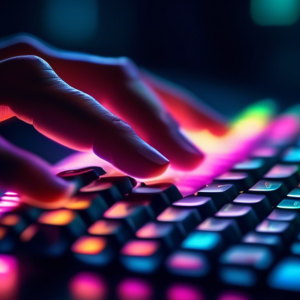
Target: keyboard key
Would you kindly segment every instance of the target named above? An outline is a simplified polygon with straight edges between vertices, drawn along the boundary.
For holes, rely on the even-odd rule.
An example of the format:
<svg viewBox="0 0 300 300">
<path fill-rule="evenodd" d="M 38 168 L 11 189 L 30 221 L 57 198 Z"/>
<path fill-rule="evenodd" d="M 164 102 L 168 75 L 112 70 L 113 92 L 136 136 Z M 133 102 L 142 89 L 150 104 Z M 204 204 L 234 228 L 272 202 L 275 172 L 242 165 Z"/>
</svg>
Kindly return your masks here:
<svg viewBox="0 0 300 300">
<path fill-rule="evenodd" d="M 196 230 L 214 232 L 220 233 L 225 241 L 230 243 L 234 243 L 239 241 L 241 237 L 241 232 L 238 226 L 236 221 L 232 219 L 225 219 L 209 218 L 205 220 L 198 226 L 197 226 Z"/>
<path fill-rule="evenodd" d="M 297 231 L 299 231 L 300 229 L 300 216 L 297 211 L 290 210 L 274 209 L 271 214 L 266 218 L 269 220 L 290 222 Z"/>
<path fill-rule="evenodd" d="M 129 193 L 130 193 L 134 186 L 136 186 L 137 183 L 136 183 L 135 179 L 131 178 L 127 176 L 121 176 L 109 177 L 103 176 L 105 177 L 101 177 L 99 180 L 100 183 L 110 183 L 117 188 L 121 195 L 124 196 Z"/>
<path fill-rule="evenodd" d="M 265 220 L 257 226 L 256 229 L 257 232 L 272 234 L 278 234 L 284 241 L 289 242 L 295 235 L 295 231 L 291 224 L 287 222 L 282 222 L 269 220 Z"/>
<path fill-rule="evenodd" d="M 130 271 L 140 273 L 152 273 L 159 268 L 163 258 L 164 254 L 163 248 L 158 241 L 148 240 L 141 240 L 135 239 L 137 240 L 132 240 L 126 243 L 121 250 L 120 255 L 120 260 L 124 267 Z"/>
<path fill-rule="evenodd" d="M 242 172 L 246 172 L 249 174 L 256 180 L 262 177 L 262 176 L 266 170 L 267 167 L 266 164 L 263 159 L 257 158 L 256 159 L 252 159 L 246 160 L 242 162 L 238 163 L 233 167 L 233 171 Z"/>
<path fill-rule="evenodd" d="M 97 220 L 99 220 L 108 207 L 106 203 L 102 197 L 100 195 L 96 194 L 81 194 L 76 197 L 73 198 L 70 202 L 65 205 L 65 208 L 76 211 L 80 216 L 85 223 L 85 224 L 89 226 L 90 225 Z"/>
<path fill-rule="evenodd" d="M 201 221 L 201 217 L 199 213 L 196 209 L 191 209 L 175 207 L 169 207 L 163 211 L 157 218 L 157 221 L 162 222 L 169 222 L 174 224 L 179 227 L 180 230 L 184 233 L 186 233 L 190 231 L 196 227 L 200 222 Z"/>
<path fill-rule="evenodd" d="M 299 167 L 296 165 L 289 165 L 277 164 L 267 173 L 264 176 L 265 179 L 276 179 L 282 182 L 290 189 L 298 185 L 299 179 Z"/>
<path fill-rule="evenodd" d="M 238 194 L 234 185 L 230 184 L 214 184 L 214 183 L 205 186 L 196 193 L 196 196 L 202 196 L 211 197 L 213 200 L 215 204 L 217 209 L 220 209 L 223 205 L 232 201 Z"/>
<path fill-rule="evenodd" d="M 254 232 L 250 232 L 244 236 L 242 240 L 243 243 L 251 244 L 255 244 L 259 245 L 259 244 L 267 246 L 272 249 L 275 253 L 281 253 L 284 249 L 284 245 L 282 240 L 279 235 L 271 234 L 265 234 Z"/>
<path fill-rule="evenodd" d="M 7 213 L 0 217 L 0 225 L 7 228 L 11 234 L 18 238 L 19 236 L 22 232 L 28 225 L 28 223 L 21 215 L 13 213 Z"/>
<path fill-rule="evenodd" d="M 99 176 L 104 175 L 106 172 L 100 167 L 89 167 L 80 169 L 73 170 L 69 170 L 61 172 L 56 175 L 66 180 L 70 180 L 76 182 L 77 184 L 80 188 L 89 184 L 93 181 L 99 178 Z"/>
<path fill-rule="evenodd" d="M 123 198 L 116 186 L 115 187 L 112 183 L 104 182 L 99 181 L 101 180 L 96 180 L 89 184 L 90 185 L 85 186 L 80 189 L 80 192 L 87 193 L 96 193 L 103 197 L 109 207 L 112 205 Z"/>
<path fill-rule="evenodd" d="M 129 226 L 125 224 L 121 221 L 109 220 L 98 220 L 92 225 L 88 228 L 88 232 L 90 235 L 101 236 L 105 237 L 105 238 L 113 244 L 118 245 L 122 245 L 130 239 L 133 235 L 132 231 Z"/>
<path fill-rule="evenodd" d="M 180 207 L 186 207 L 193 208 L 198 210 L 200 214 L 204 219 L 213 215 L 217 210 L 212 198 L 208 197 L 196 196 L 189 196 L 174 202 L 173 201 L 173 206 Z"/>
<path fill-rule="evenodd" d="M 295 164 L 299 164 L 300 162 L 300 148 L 292 147 L 288 149 L 284 152 L 284 153 L 282 157 L 282 162 L 287 163 Z"/>
<path fill-rule="evenodd" d="M 235 199 L 233 201 L 234 204 L 239 205 L 239 204 L 244 205 L 251 206 L 260 220 L 264 219 L 271 211 L 272 209 L 271 205 L 269 201 L 265 195 L 253 194 L 242 193 Z"/>
<path fill-rule="evenodd" d="M 291 291 L 300 292 L 300 258 L 296 257 L 286 257 L 277 263 L 270 273 L 267 279 L 267 283 L 271 288 L 284 290 Z"/>
<path fill-rule="evenodd" d="M 211 268 L 210 264 L 207 258 L 204 254 L 191 251 L 178 250 L 174 252 L 166 259 L 165 264 L 167 270 L 172 274 L 183 276 L 194 277 L 204 277 L 210 272 Z"/>
<path fill-rule="evenodd" d="M 213 232 L 196 231 L 189 234 L 186 239 L 182 242 L 181 247 L 181 248 L 189 250 L 201 251 L 205 252 L 209 256 L 214 256 L 220 253 L 223 249 L 225 245 L 221 235 L 219 233 Z"/>
<path fill-rule="evenodd" d="M 294 255 L 295 255 L 299 256 L 300 254 L 300 242 L 294 242 L 291 246 L 290 248 L 290 252 Z"/>
<path fill-rule="evenodd" d="M 299 200 L 289 199 L 285 199 L 283 200 L 279 203 L 277 207 L 281 209 L 300 209 L 300 202 Z"/>
<path fill-rule="evenodd" d="M 109 243 L 105 237 L 87 236 L 82 236 L 72 244 L 71 250 L 76 258 L 80 261 L 89 265 L 98 266 L 105 266 L 109 264 L 116 253 L 116 248 L 112 247 Z"/>
<path fill-rule="evenodd" d="M 214 179 L 213 183 L 220 184 L 232 184 L 236 187 L 237 191 L 243 191 L 249 188 L 255 183 L 253 179 L 248 173 L 244 172 L 228 172 L 219 176 Z"/>
<path fill-rule="evenodd" d="M 294 189 L 287 194 L 288 197 L 295 198 L 300 198 L 300 188 L 296 188 Z"/>
<path fill-rule="evenodd" d="M 263 159 L 266 163 L 268 167 L 269 167 L 275 164 L 280 154 L 281 150 L 279 147 L 271 146 L 264 146 L 254 150 L 251 155 L 252 158 L 258 158 Z"/>
<path fill-rule="evenodd" d="M 238 224 L 241 231 L 245 233 L 245 232 L 250 230 L 254 227 L 259 223 L 258 217 L 256 215 L 254 211 L 250 206 L 238 205 L 232 204 L 231 203 L 224 205 L 215 215 L 215 217 L 220 218 L 231 218 L 235 220 Z"/>
<path fill-rule="evenodd" d="M 149 201 L 137 201 L 135 202 L 119 201 L 107 210 L 103 215 L 104 219 L 121 220 L 127 223 L 134 232 L 142 226 L 147 222 L 151 220 L 150 216 L 154 213 L 149 210 Z"/>
<path fill-rule="evenodd" d="M 219 259 L 221 266 L 219 272 L 219 276 L 222 281 L 227 284 L 242 286 L 252 286 L 256 285 L 260 277 L 260 272 L 268 269 L 272 264 L 274 260 L 274 256 L 272 252 L 268 248 L 263 246 L 249 245 L 235 245 L 226 250 L 220 257 Z"/>
<path fill-rule="evenodd" d="M 271 204 L 271 205 L 275 206 L 284 198 L 288 191 L 287 187 L 281 182 L 279 181 L 275 181 L 261 180 L 249 189 L 249 193 L 263 194 L 266 195 Z"/>
<path fill-rule="evenodd" d="M 136 237 L 140 239 L 146 239 L 150 240 L 151 239 L 158 240 L 161 244 L 165 245 L 168 249 L 173 249 L 181 242 L 184 237 L 183 233 L 182 233 L 178 227 L 173 224 L 169 223 L 153 222 L 149 222 L 139 229 L 136 233 Z"/>
</svg>

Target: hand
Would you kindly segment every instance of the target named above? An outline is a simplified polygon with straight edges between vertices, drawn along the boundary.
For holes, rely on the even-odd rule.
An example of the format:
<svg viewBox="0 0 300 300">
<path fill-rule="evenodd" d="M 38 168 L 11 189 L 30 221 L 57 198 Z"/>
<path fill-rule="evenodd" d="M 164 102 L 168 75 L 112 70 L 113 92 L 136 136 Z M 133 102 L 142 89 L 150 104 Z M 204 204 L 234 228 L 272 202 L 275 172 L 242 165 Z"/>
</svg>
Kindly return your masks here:
<svg viewBox="0 0 300 300">
<path fill-rule="evenodd" d="M 166 170 L 170 161 L 175 168 L 190 170 L 199 165 L 203 158 L 202 153 L 180 133 L 179 126 L 191 130 L 207 129 L 216 134 L 222 134 L 227 130 L 222 118 L 199 102 L 196 97 L 181 88 L 159 79 L 148 73 L 141 71 L 129 60 L 125 58 L 112 59 L 82 54 L 70 53 L 53 49 L 31 37 L 25 36 L 18 36 L 1 42 L 0 45 L 0 114 L 1 120 L 14 116 L 32 125 L 40 132 L 53 140 L 71 148 L 81 151 L 91 151 L 130 175 L 143 178 L 158 176 Z M 27 152 L 21 150 L 0 139 L 0 160 L 2 167 L 0 171 L 0 186 L 20 193 L 25 199 L 32 199 L 55 206 L 59 205 L 73 193 L 75 187 L 52 174 L 47 163 Z"/>
</svg>

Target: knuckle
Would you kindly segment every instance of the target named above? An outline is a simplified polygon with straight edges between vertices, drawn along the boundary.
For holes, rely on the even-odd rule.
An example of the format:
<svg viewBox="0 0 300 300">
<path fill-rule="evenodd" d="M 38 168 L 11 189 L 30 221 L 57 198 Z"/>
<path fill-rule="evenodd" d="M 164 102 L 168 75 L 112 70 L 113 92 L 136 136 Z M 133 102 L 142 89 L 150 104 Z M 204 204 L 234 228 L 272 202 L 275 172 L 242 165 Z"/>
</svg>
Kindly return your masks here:
<svg viewBox="0 0 300 300">
<path fill-rule="evenodd" d="M 126 57 L 119 57 L 111 67 L 113 71 L 112 74 L 114 78 L 114 79 L 122 81 L 137 80 L 139 77 L 139 71 L 137 66 L 130 58 Z"/>
</svg>

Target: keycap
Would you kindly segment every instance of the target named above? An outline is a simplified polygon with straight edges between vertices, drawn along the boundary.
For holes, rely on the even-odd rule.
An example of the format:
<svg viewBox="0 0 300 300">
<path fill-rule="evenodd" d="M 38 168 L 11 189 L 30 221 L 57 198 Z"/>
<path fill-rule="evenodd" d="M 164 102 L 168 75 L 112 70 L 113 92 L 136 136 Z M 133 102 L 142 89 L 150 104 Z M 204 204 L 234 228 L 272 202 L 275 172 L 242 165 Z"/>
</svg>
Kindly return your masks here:
<svg viewBox="0 0 300 300">
<path fill-rule="evenodd" d="M 300 292 L 300 258 L 290 256 L 292 257 L 286 257 L 279 261 L 272 270 L 269 275 L 267 279 L 267 283 L 271 288 L 284 290 L 291 291 Z"/>
<path fill-rule="evenodd" d="M 199 253 L 191 251 L 183 250 L 178 250 L 169 255 L 165 262 L 166 269 L 172 274 L 181 276 L 196 277 L 204 277 L 209 274 L 211 268 L 210 263 L 207 257 L 203 253 Z"/>
<path fill-rule="evenodd" d="M 85 186 L 80 189 L 80 192 L 85 193 L 92 193 L 92 194 L 96 193 L 100 195 L 106 202 L 108 206 L 112 205 L 123 198 L 116 186 L 115 187 L 112 183 L 104 182 L 99 181 L 101 180 L 97 180 L 90 183 L 91 184 Z"/>
<path fill-rule="evenodd" d="M 288 148 L 284 153 L 282 157 L 282 162 L 286 163 L 295 164 L 299 164 L 300 162 L 300 148 L 292 147 L 290 148 Z"/>
<path fill-rule="evenodd" d="M 265 172 L 267 167 L 263 159 L 257 158 L 256 159 L 252 159 L 246 160 L 242 162 L 238 163 L 233 167 L 232 171 L 242 172 L 246 172 L 252 176 L 255 180 L 261 178 L 264 173 Z"/>
<path fill-rule="evenodd" d="M 71 250 L 75 258 L 84 263 L 89 265 L 98 266 L 105 266 L 109 264 L 112 260 L 116 253 L 116 248 L 111 246 L 109 242 L 105 237 L 87 236 L 82 236 L 74 242 L 71 247 Z"/>
<path fill-rule="evenodd" d="M 300 202 L 299 200 L 291 199 L 285 199 L 281 201 L 277 206 L 278 208 L 283 209 L 300 209 Z"/>
<path fill-rule="evenodd" d="M 119 220 L 106 220 L 102 219 L 97 221 L 88 228 L 88 233 L 91 235 L 100 236 L 104 237 L 110 242 L 115 245 L 122 245 L 134 236 L 128 224 L 123 222 Z"/>
<path fill-rule="evenodd" d="M 258 224 L 259 222 L 258 218 L 255 213 L 253 209 L 249 206 L 241 205 L 237 205 L 229 203 L 229 204 L 224 205 L 215 215 L 215 217 L 220 218 L 230 218 L 234 219 L 237 223 L 242 232 L 246 233 L 245 232 L 250 230 Z"/>
<path fill-rule="evenodd" d="M 182 233 L 178 227 L 173 224 L 169 223 L 157 222 L 149 222 L 139 229 L 136 233 L 136 237 L 140 239 L 146 239 L 151 240 L 149 239 L 157 240 L 162 244 L 166 246 L 170 250 L 174 249 L 177 245 L 179 245 L 183 238 L 184 238 L 184 234 Z"/>
<path fill-rule="evenodd" d="M 217 210 L 212 198 L 208 197 L 196 196 L 188 196 L 172 203 L 173 206 L 180 207 L 194 208 L 198 210 L 200 214 L 204 219 L 213 215 Z"/>
<path fill-rule="evenodd" d="M 254 180 L 248 173 L 244 172 L 228 172 L 219 176 L 214 179 L 213 183 L 220 184 L 232 184 L 236 187 L 237 191 L 243 191 L 251 187 L 255 182 Z"/>
<path fill-rule="evenodd" d="M 276 234 L 280 236 L 284 241 L 289 242 L 295 235 L 295 231 L 291 223 L 286 222 L 267 220 L 265 220 L 259 224 L 256 228 L 256 232 L 266 233 L 271 234 Z"/>
<path fill-rule="evenodd" d="M 269 247 L 271 249 L 276 253 L 281 253 L 284 249 L 284 245 L 282 240 L 279 235 L 273 234 L 265 234 L 254 232 L 250 232 L 244 236 L 242 240 L 243 243 L 260 245 L 264 245 Z"/>
<path fill-rule="evenodd" d="M 101 184 L 109 183 L 116 187 L 122 196 L 125 196 L 126 194 L 130 193 L 134 186 L 136 186 L 137 182 L 133 178 L 126 176 L 113 176 L 115 177 L 109 176 L 102 176 L 101 178 L 97 179 L 94 185 Z"/>
<path fill-rule="evenodd" d="M 265 195 L 253 194 L 241 193 L 243 194 L 238 195 L 233 201 L 234 204 L 239 205 L 246 205 L 252 207 L 259 219 L 260 221 L 264 218 L 270 213 L 272 209 L 271 205 L 269 201 Z"/>
<path fill-rule="evenodd" d="M 271 250 L 266 247 L 262 246 L 250 245 L 234 245 L 229 248 L 220 256 L 219 261 L 220 263 L 219 276 L 222 281 L 227 284 L 242 286 L 252 286 L 256 285 L 260 277 L 260 272 L 268 269 L 272 264 L 275 258 Z"/>
<path fill-rule="evenodd" d="M 70 180 L 76 182 L 77 184 L 80 188 L 87 185 L 93 181 L 99 178 L 99 176 L 104 175 L 106 172 L 100 167 L 87 167 L 85 168 L 73 170 L 69 170 L 58 173 L 57 176 L 61 177 L 66 180 Z"/>
<path fill-rule="evenodd" d="M 202 223 L 196 227 L 196 230 L 214 232 L 220 233 L 225 241 L 230 243 L 234 243 L 240 240 L 241 236 L 241 232 L 238 226 L 236 221 L 232 219 L 225 219 L 209 218 L 205 220 Z"/>
<path fill-rule="evenodd" d="M 134 232 L 147 222 L 151 220 L 151 212 L 148 208 L 149 201 L 134 201 L 136 202 L 119 201 L 109 208 L 102 216 L 106 219 L 117 220 L 121 220 L 127 223 Z"/>
<path fill-rule="evenodd" d="M 284 183 L 289 189 L 293 188 L 298 185 L 299 179 L 299 167 L 296 165 L 289 165 L 277 164 L 268 172 L 264 175 L 265 180 L 266 179 L 272 179 L 276 180 L 276 179 Z"/>
<path fill-rule="evenodd" d="M 12 251 L 16 248 L 17 244 L 17 239 L 10 233 L 8 228 L 1 226 L 0 227 L 0 253 L 8 253 Z"/>
<path fill-rule="evenodd" d="M 196 209 L 191 209 L 175 207 L 168 207 L 157 217 L 157 221 L 162 222 L 174 223 L 183 233 L 186 233 L 190 231 L 196 227 L 200 222 L 201 221 L 201 217 L 199 213 Z"/>
<path fill-rule="evenodd" d="M 150 274 L 156 271 L 160 266 L 164 256 L 164 251 L 162 245 L 158 241 L 148 240 L 143 240 L 135 239 L 131 240 L 124 245 L 120 252 L 120 260 L 124 267 L 130 271 L 139 273 Z"/>
<path fill-rule="evenodd" d="M 269 167 L 275 164 L 277 161 L 279 157 L 281 150 L 279 147 L 273 146 L 261 146 L 263 147 L 256 148 L 251 154 L 251 158 L 259 158 L 264 160 L 268 167 Z"/>
<path fill-rule="evenodd" d="M 299 256 L 300 254 L 300 242 L 295 242 L 291 245 L 290 250 L 291 254 Z"/>
<path fill-rule="evenodd" d="M 278 209 L 274 209 L 271 213 L 267 218 L 268 220 L 279 221 L 283 221 L 291 223 L 295 229 L 295 230 L 299 231 L 300 229 L 300 216 L 297 211 L 289 210 Z"/>
<path fill-rule="evenodd" d="M 184 240 L 181 244 L 181 248 L 184 249 L 189 250 L 202 251 L 208 255 L 209 256 L 215 256 L 221 252 L 225 246 L 222 236 L 219 233 L 215 232 L 193 231 Z"/>
<path fill-rule="evenodd" d="M 218 210 L 221 207 L 225 204 L 231 202 L 238 194 L 234 185 L 230 184 L 210 184 L 208 185 L 207 185 L 201 189 L 196 193 L 196 196 L 202 196 L 211 197 L 213 200 Z"/>
<path fill-rule="evenodd" d="M 261 180 L 251 187 L 248 192 L 251 193 L 262 194 L 266 195 L 271 204 L 271 205 L 275 206 L 284 198 L 288 191 L 287 187 L 281 182 L 277 181 Z"/>
<path fill-rule="evenodd" d="M 288 197 L 295 198 L 300 198 L 300 188 L 296 188 L 292 190 L 287 194 Z"/>
<path fill-rule="evenodd" d="M 65 208 L 76 211 L 80 216 L 87 226 L 91 225 L 95 221 L 100 219 L 105 211 L 106 211 L 108 207 L 106 203 L 102 197 L 100 195 L 96 194 L 80 194 L 75 197 L 68 203 L 65 206 Z"/>
</svg>

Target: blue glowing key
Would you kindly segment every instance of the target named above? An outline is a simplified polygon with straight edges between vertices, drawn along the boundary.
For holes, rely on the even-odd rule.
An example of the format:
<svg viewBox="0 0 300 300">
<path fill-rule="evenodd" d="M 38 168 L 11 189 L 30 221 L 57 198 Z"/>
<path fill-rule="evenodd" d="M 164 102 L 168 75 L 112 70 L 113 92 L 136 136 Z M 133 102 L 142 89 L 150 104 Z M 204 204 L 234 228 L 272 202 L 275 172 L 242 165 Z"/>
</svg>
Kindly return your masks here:
<svg viewBox="0 0 300 300">
<path fill-rule="evenodd" d="M 300 148 L 297 148 L 294 147 L 287 149 L 284 154 L 282 160 L 285 163 L 289 163 L 296 164 L 300 163 Z"/>
<path fill-rule="evenodd" d="M 298 200 L 289 199 L 285 199 L 283 200 L 279 203 L 277 207 L 283 209 L 300 209 L 300 201 Z"/>
<path fill-rule="evenodd" d="M 254 180 L 253 179 L 248 173 L 244 172 L 228 172 L 219 176 L 214 179 L 214 183 L 221 184 L 234 184 L 238 191 L 242 191 L 249 188 L 250 187 L 254 184 Z"/>
<path fill-rule="evenodd" d="M 230 265 L 245 266 L 253 268 L 257 270 L 264 270 L 269 268 L 273 262 L 274 258 L 273 254 L 268 248 L 263 246 L 249 245 L 235 245 L 226 250 L 220 257 L 220 263 L 223 265 Z"/>
<path fill-rule="evenodd" d="M 287 196 L 293 198 L 300 198 L 300 188 L 297 188 L 293 189 L 293 190 L 289 192 Z"/>
<path fill-rule="evenodd" d="M 232 267 L 221 267 L 219 270 L 219 276 L 221 280 L 222 281 L 227 284 L 232 285 L 249 287 L 254 286 L 257 282 L 258 278 L 256 274 L 253 270 L 248 269 L 244 269 Z M 227 298 L 230 299 L 232 298 Z"/>
<path fill-rule="evenodd" d="M 296 230 L 299 230 L 300 228 L 300 216 L 297 211 L 293 210 L 274 209 L 271 214 L 266 218 L 269 220 L 280 221 L 284 221 L 289 222 L 293 225 Z"/>
<path fill-rule="evenodd" d="M 208 260 L 204 254 L 190 251 L 183 251 L 179 250 L 179 251 L 174 252 L 167 258 L 166 263 L 166 267 L 169 272 L 173 274 L 184 276 L 195 277 L 203 277 L 209 273 L 210 269 L 210 265 Z"/>
<path fill-rule="evenodd" d="M 298 255 L 299 257 L 300 253 L 300 242 L 296 242 L 292 244 L 290 250 L 293 255 Z"/>
<path fill-rule="evenodd" d="M 268 277 L 267 281 L 269 286 L 273 288 L 278 289 L 293 291 L 300 292 L 300 258 L 292 257 L 288 257 L 281 260 L 273 269 Z"/>
<path fill-rule="evenodd" d="M 207 251 L 210 255 L 215 254 L 222 250 L 222 249 L 224 245 L 221 235 L 217 233 L 213 232 L 205 232 L 197 231 L 199 232 L 194 232 L 190 233 L 188 237 L 182 242 L 181 247 L 185 249 Z"/>
</svg>

